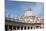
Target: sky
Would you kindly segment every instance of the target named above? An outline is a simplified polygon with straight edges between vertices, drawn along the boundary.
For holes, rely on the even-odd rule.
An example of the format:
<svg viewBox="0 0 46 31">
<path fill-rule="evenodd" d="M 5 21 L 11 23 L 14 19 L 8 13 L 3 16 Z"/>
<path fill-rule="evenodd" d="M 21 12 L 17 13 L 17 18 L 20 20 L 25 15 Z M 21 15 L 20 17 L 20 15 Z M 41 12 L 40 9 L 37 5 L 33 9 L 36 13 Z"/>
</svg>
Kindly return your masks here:
<svg viewBox="0 0 46 31">
<path fill-rule="evenodd" d="M 41 2 L 31 2 L 19 1 L 10 1 L 6 0 L 5 3 L 5 15 L 8 16 L 6 15 L 15 16 L 19 16 L 24 15 L 24 12 L 28 9 L 26 8 L 31 8 L 33 12 L 36 16 L 44 16 L 44 4 Z"/>
</svg>

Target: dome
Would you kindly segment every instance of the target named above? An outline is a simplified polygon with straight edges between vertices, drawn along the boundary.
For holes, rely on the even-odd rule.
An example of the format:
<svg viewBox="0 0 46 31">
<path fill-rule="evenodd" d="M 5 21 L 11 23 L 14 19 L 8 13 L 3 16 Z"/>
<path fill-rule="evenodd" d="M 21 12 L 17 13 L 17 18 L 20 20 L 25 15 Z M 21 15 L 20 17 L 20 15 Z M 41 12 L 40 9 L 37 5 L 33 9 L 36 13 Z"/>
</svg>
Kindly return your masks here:
<svg viewBox="0 0 46 31">
<path fill-rule="evenodd" d="M 32 16 L 32 11 L 26 11 L 24 14 L 24 16 Z"/>
<path fill-rule="evenodd" d="M 24 16 L 34 16 L 33 12 L 32 12 L 31 8 L 27 8 L 29 9 L 25 11 Z"/>
</svg>

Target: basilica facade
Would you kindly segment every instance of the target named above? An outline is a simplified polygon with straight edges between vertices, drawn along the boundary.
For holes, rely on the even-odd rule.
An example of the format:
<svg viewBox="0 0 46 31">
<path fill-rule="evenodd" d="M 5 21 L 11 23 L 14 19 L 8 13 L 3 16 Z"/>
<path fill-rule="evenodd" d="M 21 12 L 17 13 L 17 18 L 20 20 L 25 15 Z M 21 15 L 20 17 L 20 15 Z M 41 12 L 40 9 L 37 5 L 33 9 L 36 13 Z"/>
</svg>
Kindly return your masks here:
<svg viewBox="0 0 46 31">
<path fill-rule="evenodd" d="M 8 31 L 13 30 L 11 31 L 15 30 L 13 31 L 18 30 L 26 30 L 39 29 L 43 29 L 44 27 L 44 17 L 42 16 L 37 16 L 34 14 L 33 13 L 31 9 L 27 9 L 29 10 L 26 10 L 23 16 L 12 16 L 14 17 L 10 16 L 6 16 L 5 19 L 5 30 Z"/>
</svg>

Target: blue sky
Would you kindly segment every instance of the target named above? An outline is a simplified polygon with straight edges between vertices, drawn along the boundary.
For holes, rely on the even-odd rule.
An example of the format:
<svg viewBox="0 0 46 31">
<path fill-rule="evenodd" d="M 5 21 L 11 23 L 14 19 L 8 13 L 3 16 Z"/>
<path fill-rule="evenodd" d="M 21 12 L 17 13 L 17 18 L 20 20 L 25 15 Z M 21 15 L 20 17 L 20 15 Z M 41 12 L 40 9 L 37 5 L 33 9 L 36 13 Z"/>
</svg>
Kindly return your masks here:
<svg viewBox="0 0 46 31">
<path fill-rule="evenodd" d="M 37 2 L 29 2 L 17 1 L 10 1 L 6 0 L 5 5 L 6 15 L 9 14 L 7 15 L 19 16 L 23 15 L 25 11 L 24 9 L 31 8 L 35 15 L 39 16 L 43 16 L 44 14 L 43 3 Z"/>
</svg>

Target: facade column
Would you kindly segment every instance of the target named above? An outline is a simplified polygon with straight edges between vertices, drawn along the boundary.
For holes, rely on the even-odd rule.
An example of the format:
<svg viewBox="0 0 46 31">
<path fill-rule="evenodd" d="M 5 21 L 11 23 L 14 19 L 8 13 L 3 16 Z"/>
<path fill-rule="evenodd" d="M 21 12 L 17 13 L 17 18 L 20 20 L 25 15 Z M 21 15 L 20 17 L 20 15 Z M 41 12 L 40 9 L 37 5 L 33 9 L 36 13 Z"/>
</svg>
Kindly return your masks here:
<svg viewBox="0 0 46 31">
<path fill-rule="evenodd" d="M 40 30 L 40 27 L 39 28 Z"/>
<path fill-rule="evenodd" d="M 21 27 L 20 25 L 20 29 L 21 31 Z"/>
<path fill-rule="evenodd" d="M 41 28 L 44 28 L 44 26 L 45 25 L 41 24 Z"/>
<path fill-rule="evenodd" d="M 23 29 L 24 31 L 24 27 L 23 25 Z"/>
<path fill-rule="evenodd" d="M 33 29 L 32 25 L 31 27 L 30 25 L 30 30 Z"/>
<path fill-rule="evenodd" d="M 30 26 L 27 26 L 28 30 L 32 29 L 30 27 Z"/>
<path fill-rule="evenodd" d="M 9 25 L 8 24 L 7 29 L 9 29 Z"/>
<path fill-rule="evenodd" d="M 26 26 L 26 30 L 28 30 L 28 26 Z"/>
<path fill-rule="evenodd" d="M 12 28 L 13 30 L 13 25 Z"/>
<path fill-rule="evenodd" d="M 16 25 L 16 29 L 17 31 L 17 27 Z"/>
<path fill-rule="evenodd" d="M 9 31 L 9 24 L 7 27 L 7 31 Z"/>
<path fill-rule="evenodd" d="M 36 30 L 36 25 L 35 28 Z"/>
<path fill-rule="evenodd" d="M 31 31 L 31 26 L 29 27 L 30 29 Z"/>
<path fill-rule="evenodd" d="M 34 29 L 35 29 L 34 25 L 33 28 Z"/>
</svg>

